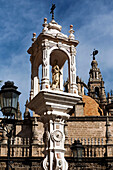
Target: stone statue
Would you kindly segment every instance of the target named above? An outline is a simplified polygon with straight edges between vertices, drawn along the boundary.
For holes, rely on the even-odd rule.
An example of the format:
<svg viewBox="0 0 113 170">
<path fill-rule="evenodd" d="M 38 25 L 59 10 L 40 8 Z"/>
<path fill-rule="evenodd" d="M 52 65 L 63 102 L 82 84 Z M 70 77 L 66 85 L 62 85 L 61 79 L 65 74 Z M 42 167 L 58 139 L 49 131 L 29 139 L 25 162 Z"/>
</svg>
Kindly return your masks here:
<svg viewBox="0 0 113 170">
<path fill-rule="evenodd" d="M 60 73 L 61 75 L 60 69 L 57 63 L 59 62 L 56 60 L 55 59 L 54 64 L 52 68 L 52 88 L 54 89 L 59 88 L 60 82 Z"/>
</svg>

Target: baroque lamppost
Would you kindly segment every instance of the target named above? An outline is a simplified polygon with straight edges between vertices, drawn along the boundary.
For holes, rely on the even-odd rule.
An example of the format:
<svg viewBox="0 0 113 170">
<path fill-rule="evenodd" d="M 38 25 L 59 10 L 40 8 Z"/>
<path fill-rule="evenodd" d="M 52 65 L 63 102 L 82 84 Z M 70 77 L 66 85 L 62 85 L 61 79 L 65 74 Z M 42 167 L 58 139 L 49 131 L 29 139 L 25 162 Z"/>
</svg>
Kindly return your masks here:
<svg viewBox="0 0 113 170">
<path fill-rule="evenodd" d="M 14 86 L 14 82 L 8 81 L 1 87 L 0 94 L 0 96 L 1 110 L 3 114 L 3 116 L 4 116 L 6 117 L 2 120 L 1 124 L 2 130 L 6 132 L 6 135 L 8 139 L 7 142 L 8 147 L 7 160 L 7 164 L 6 169 L 9 170 L 10 162 L 10 144 L 13 130 L 14 130 L 15 119 L 15 115 L 17 111 L 17 105 L 19 97 L 20 94 L 22 94 L 18 91 L 17 90 L 18 87 Z"/>
<path fill-rule="evenodd" d="M 82 157 L 84 156 L 83 152 L 84 154 L 84 148 L 82 144 L 81 142 L 80 144 L 80 140 L 75 140 L 73 144 L 72 143 L 71 148 L 73 155 L 74 161 L 77 163 L 75 165 L 76 169 L 81 169 L 81 166 L 83 169 L 84 165 L 82 163 Z"/>
<path fill-rule="evenodd" d="M 71 147 L 72 153 L 73 151 L 73 156 L 76 161 L 81 161 L 81 160 L 83 156 L 84 147 L 83 147 L 81 142 L 80 144 L 80 140 L 75 141 L 77 140 L 75 140 Z"/>
</svg>

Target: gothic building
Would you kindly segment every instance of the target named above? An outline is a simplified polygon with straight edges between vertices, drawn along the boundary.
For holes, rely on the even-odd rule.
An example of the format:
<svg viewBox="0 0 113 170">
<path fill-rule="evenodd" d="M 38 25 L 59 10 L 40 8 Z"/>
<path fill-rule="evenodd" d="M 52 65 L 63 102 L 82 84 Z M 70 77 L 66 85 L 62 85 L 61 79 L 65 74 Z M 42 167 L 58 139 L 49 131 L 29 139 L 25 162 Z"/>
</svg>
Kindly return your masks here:
<svg viewBox="0 0 113 170">
<path fill-rule="evenodd" d="M 90 70 L 89 74 L 90 76 L 88 84 L 88 95 L 95 99 L 98 103 L 99 102 L 101 108 L 104 110 L 104 108 L 107 103 L 105 91 L 104 82 L 99 68 L 97 67 L 98 65 L 97 61 L 94 59 L 96 58 L 94 58 L 91 64 L 92 68 Z"/>
<path fill-rule="evenodd" d="M 113 163 L 113 110 L 112 95 L 108 94 L 106 98 L 104 83 L 98 64 L 95 58 L 95 50 L 93 54 L 93 59 L 91 63 L 91 68 L 89 72 L 89 79 L 87 84 L 82 81 L 76 74 L 76 50 L 79 42 L 75 39 L 73 27 L 74 26 L 70 25 L 69 36 L 66 35 L 61 32 L 62 27 L 54 20 L 54 14 L 52 8 L 52 20 L 48 23 L 45 17 L 42 31 L 38 37 L 33 32 L 32 44 L 28 51 L 30 55 L 31 67 L 31 82 L 30 99 L 26 103 L 24 118 L 23 120 L 19 108 L 19 102 L 17 111 L 15 115 L 15 120 L 16 124 L 14 133 L 12 134 L 10 146 L 10 158 L 7 157 L 8 145 L 8 138 L 6 133 L 1 128 L 0 159 L 0 169 L 4 169 L 7 163 L 10 159 L 10 167 L 14 169 L 23 169 L 42 170 L 40 169 L 48 170 L 95 169 L 113 169 Z M 68 72 L 68 80 L 64 83 L 63 73 L 64 65 L 67 60 L 68 64 L 67 68 Z M 33 117 L 30 116 L 29 108 L 33 111 Z M 84 88 L 88 89 L 88 94 L 84 94 Z M 5 118 L 0 118 L 1 122 Z"/>
</svg>

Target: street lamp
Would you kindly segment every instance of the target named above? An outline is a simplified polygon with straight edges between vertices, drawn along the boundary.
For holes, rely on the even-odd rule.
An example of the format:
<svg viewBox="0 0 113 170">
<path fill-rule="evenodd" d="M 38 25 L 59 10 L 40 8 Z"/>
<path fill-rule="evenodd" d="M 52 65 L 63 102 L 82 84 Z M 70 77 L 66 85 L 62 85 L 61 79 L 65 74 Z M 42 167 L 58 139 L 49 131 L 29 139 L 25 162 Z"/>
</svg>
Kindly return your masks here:
<svg viewBox="0 0 113 170">
<path fill-rule="evenodd" d="M 2 86 L 0 92 L 1 110 L 4 116 L 11 117 L 13 117 L 17 111 L 17 106 L 19 95 L 22 94 L 18 91 L 17 90 L 18 87 L 14 86 L 14 82 L 8 81 L 4 83 L 6 84 Z"/>
<path fill-rule="evenodd" d="M 1 123 L 2 130 L 6 132 L 6 135 L 8 139 L 7 142 L 8 148 L 7 159 L 7 163 L 6 170 L 9 170 L 9 167 L 11 167 L 10 162 L 10 145 L 11 141 L 12 133 L 14 129 L 15 122 L 14 117 L 15 119 L 15 114 L 17 111 L 18 102 L 19 96 L 21 93 L 18 91 L 17 90 L 18 87 L 14 86 L 14 82 L 8 81 L 1 87 L 0 94 L 0 96 L 1 110 L 4 116 L 8 119 L 4 118 Z"/>
<path fill-rule="evenodd" d="M 80 144 L 80 140 L 75 140 L 73 144 L 71 146 L 71 151 L 72 149 L 74 159 L 78 161 L 79 161 L 83 160 L 81 159 L 83 155 L 84 148 L 82 144 L 81 142 Z"/>
</svg>

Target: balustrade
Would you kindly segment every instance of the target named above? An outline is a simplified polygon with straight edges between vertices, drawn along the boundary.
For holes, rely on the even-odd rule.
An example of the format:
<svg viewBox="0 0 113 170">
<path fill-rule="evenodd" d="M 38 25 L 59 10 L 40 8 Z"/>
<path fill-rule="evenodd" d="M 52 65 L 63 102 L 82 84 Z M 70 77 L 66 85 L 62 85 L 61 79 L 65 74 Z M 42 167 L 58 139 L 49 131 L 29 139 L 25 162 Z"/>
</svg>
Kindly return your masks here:
<svg viewBox="0 0 113 170">
<path fill-rule="evenodd" d="M 10 157 L 29 157 L 30 155 L 30 149 L 32 146 L 30 144 L 30 140 L 29 138 L 25 138 L 15 137 L 16 138 L 11 138 L 10 151 Z M 2 144 L 1 142 L 0 149 L 0 156 L 7 156 L 7 144 Z M 44 144 L 42 148 L 42 146 L 38 146 L 37 144 L 36 148 L 37 150 L 36 154 L 37 152 L 36 156 L 40 156 L 44 155 L 42 153 L 44 146 Z"/>
<path fill-rule="evenodd" d="M 72 139 L 71 137 L 71 141 L 68 142 L 71 143 L 70 146 L 74 143 L 75 139 L 76 141 L 79 140 L 83 147 L 84 148 L 82 152 L 82 157 L 90 158 L 91 157 L 98 157 L 96 158 L 100 157 L 104 157 L 105 156 L 106 148 L 106 139 L 104 138 L 80 138 L 82 139 L 78 138 Z M 68 156 L 70 157 L 72 156 L 72 152 L 70 148 L 68 145 L 69 148 L 66 148 L 66 150 L 65 154 L 68 158 Z M 113 145 L 109 145 L 112 147 L 112 157 L 113 155 Z"/>
<path fill-rule="evenodd" d="M 83 147 L 84 148 L 82 152 L 82 157 L 90 158 L 91 157 L 103 157 L 105 156 L 106 148 L 106 139 L 104 138 L 83 138 L 79 139 L 75 138 L 76 139 L 70 139 L 70 140 L 68 144 L 66 142 L 65 146 L 66 150 L 65 155 L 67 157 L 72 157 L 72 150 L 70 148 L 72 144 L 73 142 L 74 144 L 74 140 L 79 140 Z M 11 139 L 10 152 L 10 156 L 13 157 L 29 157 L 30 155 L 30 151 L 30 147 L 32 147 L 32 145 L 30 145 L 30 139 L 28 138 L 22 138 L 16 137 L 15 139 Z M 34 148 L 34 152 L 33 150 L 31 151 L 35 153 L 34 154 L 32 153 L 31 155 L 36 156 L 43 156 L 44 145 L 42 142 L 40 145 L 36 145 L 38 144 L 33 145 L 35 149 Z M 0 156 L 7 156 L 7 144 L 1 144 L 0 149 Z M 113 157 L 113 144 L 112 146 L 110 145 L 112 149 L 111 148 L 111 153 Z"/>
</svg>

